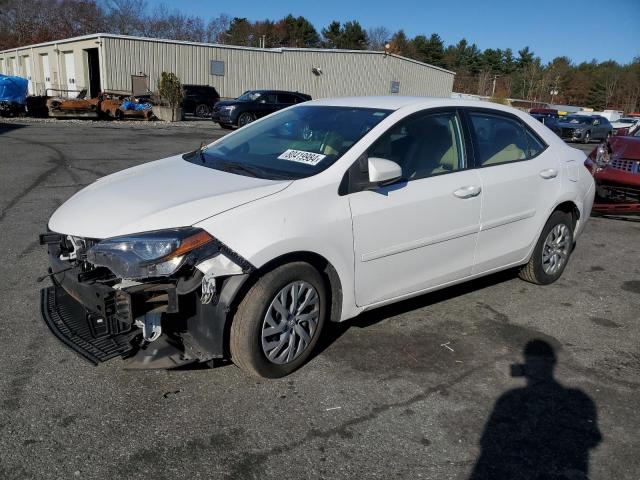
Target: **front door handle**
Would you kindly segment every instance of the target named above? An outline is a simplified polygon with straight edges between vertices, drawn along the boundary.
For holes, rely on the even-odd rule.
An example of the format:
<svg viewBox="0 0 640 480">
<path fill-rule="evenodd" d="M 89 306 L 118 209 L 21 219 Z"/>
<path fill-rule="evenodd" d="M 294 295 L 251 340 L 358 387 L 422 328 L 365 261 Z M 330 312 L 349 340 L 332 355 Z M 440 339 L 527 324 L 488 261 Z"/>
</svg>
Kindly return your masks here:
<svg viewBox="0 0 640 480">
<path fill-rule="evenodd" d="M 481 187 L 472 185 L 468 186 L 465 186 L 458 189 L 453 192 L 453 195 L 459 198 L 464 199 L 471 198 L 479 195 L 481 191 Z"/>
<path fill-rule="evenodd" d="M 539 175 L 544 179 L 550 179 L 554 178 L 558 175 L 558 171 L 555 169 L 549 168 L 551 169 L 546 169 L 539 172 Z"/>
</svg>

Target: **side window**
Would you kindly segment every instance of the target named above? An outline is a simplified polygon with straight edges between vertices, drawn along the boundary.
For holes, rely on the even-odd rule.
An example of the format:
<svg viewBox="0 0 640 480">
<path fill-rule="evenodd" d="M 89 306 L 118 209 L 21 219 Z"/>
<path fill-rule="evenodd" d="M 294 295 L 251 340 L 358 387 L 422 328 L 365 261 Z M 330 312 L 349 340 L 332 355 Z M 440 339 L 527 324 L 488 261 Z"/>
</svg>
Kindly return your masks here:
<svg viewBox="0 0 640 480">
<path fill-rule="evenodd" d="M 601 122 L 600 121 L 597 117 L 596 119 L 594 119 L 592 123 L 593 123 L 594 126 L 600 125 Z"/>
<path fill-rule="evenodd" d="M 277 95 L 275 94 L 266 94 L 261 98 L 263 99 L 267 102 L 264 103 L 273 104 L 274 104 L 278 102 Z"/>
<path fill-rule="evenodd" d="M 378 157 L 393 160 L 401 166 L 403 171 L 403 177 L 408 180 L 416 180 L 434 175 L 456 171 L 465 168 L 464 149 L 459 118 L 455 112 L 424 114 L 415 115 L 401 121 L 384 133 L 368 151 L 368 157 Z"/>
<path fill-rule="evenodd" d="M 528 148 L 526 158 L 530 158 L 534 157 L 543 151 L 547 147 L 532 131 L 525 127 L 526 134 L 527 138 Z"/>
<path fill-rule="evenodd" d="M 469 117 L 471 121 L 471 126 L 475 134 L 477 146 L 476 155 L 481 166 L 487 166 L 527 159 L 528 142 L 523 125 L 517 120 L 505 116 L 488 113 L 470 112 Z"/>
<path fill-rule="evenodd" d="M 287 104 L 292 104 L 296 103 L 296 98 L 294 95 L 290 94 L 278 94 L 278 103 Z"/>
</svg>

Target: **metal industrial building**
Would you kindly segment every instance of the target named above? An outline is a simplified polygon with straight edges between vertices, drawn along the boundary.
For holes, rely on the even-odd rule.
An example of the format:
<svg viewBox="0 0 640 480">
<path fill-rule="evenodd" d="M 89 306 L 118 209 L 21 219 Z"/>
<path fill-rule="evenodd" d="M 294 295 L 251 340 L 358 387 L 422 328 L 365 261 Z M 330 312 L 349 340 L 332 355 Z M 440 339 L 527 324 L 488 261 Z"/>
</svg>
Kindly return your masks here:
<svg viewBox="0 0 640 480">
<path fill-rule="evenodd" d="M 151 91 L 155 89 L 161 72 L 174 72 L 184 84 L 213 85 L 223 97 L 236 97 L 250 89 L 280 89 L 304 92 L 315 98 L 336 96 L 392 94 L 449 97 L 452 91 L 454 76 L 453 72 L 396 55 L 377 51 L 283 48 L 268 49 L 156 39 L 107 34 L 95 34 L 0 51 L 0 73 L 23 76 L 29 80 L 29 94 L 44 95 L 47 89 L 74 90 L 88 89 L 90 95 L 94 96 L 101 91 L 132 91 L 132 75 L 147 75 Z"/>
</svg>

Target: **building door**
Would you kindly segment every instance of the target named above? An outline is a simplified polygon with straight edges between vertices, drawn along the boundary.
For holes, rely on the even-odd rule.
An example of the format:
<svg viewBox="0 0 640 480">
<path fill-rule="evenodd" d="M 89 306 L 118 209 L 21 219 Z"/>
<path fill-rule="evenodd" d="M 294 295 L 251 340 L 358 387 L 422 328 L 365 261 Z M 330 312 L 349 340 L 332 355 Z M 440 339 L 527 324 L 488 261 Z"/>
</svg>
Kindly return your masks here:
<svg viewBox="0 0 640 480">
<path fill-rule="evenodd" d="M 46 90 L 52 88 L 51 77 L 51 72 L 48 54 L 41 54 L 42 67 L 42 71 L 44 80 L 45 91 L 45 95 L 49 95 L 52 93 Z"/>
<path fill-rule="evenodd" d="M 9 57 L 7 60 L 7 72 L 9 76 L 14 76 L 16 75 L 14 58 L 13 57 Z"/>
<path fill-rule="evenodd" d="M 101 91 L 100 71 L 99 64 L 99 53 L 98 48 L 91 48 L 86 50 L 87 54 L 88 70 L 90 97 L 96 97 Z"/>
<path fill-rule="evenodd" d="M 32 77 L 32 75 L 31 60 L 29 55 L 23 57 L 24 67 L 25 65 L 25 71 L 26 77 L 28 81 L 28 94 L 33 96 L 34 92 L 34 87 Z"/>
<path fill-rule="evenodd" d="M 67 92 L 70 98 L 76 98 L 76 93 L 71 90 L 77 90 L 75 76 L 75 69 L 74 52 L 64 52 L 64 59 L 66 75 L 65 77 L 66 83 L 66 89 L 70 92 Z"/>
</svg>

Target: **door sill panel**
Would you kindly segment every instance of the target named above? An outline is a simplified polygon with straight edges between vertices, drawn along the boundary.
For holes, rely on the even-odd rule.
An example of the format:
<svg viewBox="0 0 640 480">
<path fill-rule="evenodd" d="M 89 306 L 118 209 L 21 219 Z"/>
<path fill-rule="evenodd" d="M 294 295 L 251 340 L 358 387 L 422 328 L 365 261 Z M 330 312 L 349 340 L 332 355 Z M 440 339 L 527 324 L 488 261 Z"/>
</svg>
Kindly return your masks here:
<svg viewBox="0 0 640 480">
<path fill-rule="evenodd" d="M 485 276 L 519 266 L 524 264 L 527 262 L 527 258 L 499 267 L 466 276 L 459 279 L 447 282 L 407 294 L 405 294 L 388 299 L 375 302 L 371 304 L 363 306 L 358 306 L 362 312 L 374 309 L 380 307 L 412 298 L 435 291 L 476 279 Z"/>
</svg>

